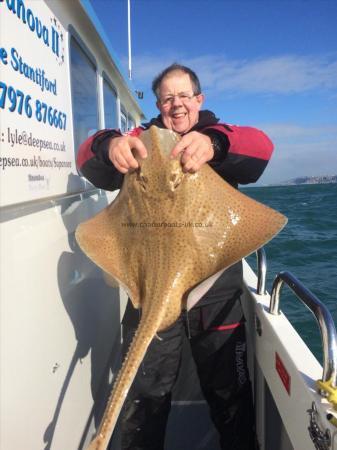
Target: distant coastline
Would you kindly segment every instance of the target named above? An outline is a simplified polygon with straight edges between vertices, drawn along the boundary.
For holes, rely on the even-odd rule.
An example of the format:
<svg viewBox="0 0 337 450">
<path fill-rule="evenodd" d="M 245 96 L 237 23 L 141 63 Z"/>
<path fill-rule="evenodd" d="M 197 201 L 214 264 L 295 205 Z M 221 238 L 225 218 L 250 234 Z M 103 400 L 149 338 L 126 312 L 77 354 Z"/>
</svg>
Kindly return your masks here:
<svg viewBox="0 0 337 450">
<path fill-rule="evenodd" d="M 277 183 L 278 186 L 296 185 L 311 184 L 330 184 L 337 183 L 337 175 L 325 175 L 321 176 L 304 176 L 291 179 L 284 182 L 281 182 Z M 271 184 L 268 186 L 272 186 L 275 185 L 275 184 Z"/>
</svg>

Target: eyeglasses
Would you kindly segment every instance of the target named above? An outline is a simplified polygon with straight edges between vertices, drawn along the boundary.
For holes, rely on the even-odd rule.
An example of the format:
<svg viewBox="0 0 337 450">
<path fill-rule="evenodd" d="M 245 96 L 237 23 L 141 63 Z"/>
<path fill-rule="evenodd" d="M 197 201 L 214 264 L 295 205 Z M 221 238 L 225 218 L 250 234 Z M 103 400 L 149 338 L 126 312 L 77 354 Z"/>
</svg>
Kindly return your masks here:
<svg viewBox="0 0 337 450">
<path fill-rule="evenodd" d="M 167 107 L 172 105 L 174 101 L 175 97 L 178 97 L 180 101 L 184 104 L 187 104 L 196 96 L 200 94 L 191 94 L 183 92 L 173 95 L 169 95 L 160 99 L 159 98 L 159 102 L 163 107 Z"/>
</svg>

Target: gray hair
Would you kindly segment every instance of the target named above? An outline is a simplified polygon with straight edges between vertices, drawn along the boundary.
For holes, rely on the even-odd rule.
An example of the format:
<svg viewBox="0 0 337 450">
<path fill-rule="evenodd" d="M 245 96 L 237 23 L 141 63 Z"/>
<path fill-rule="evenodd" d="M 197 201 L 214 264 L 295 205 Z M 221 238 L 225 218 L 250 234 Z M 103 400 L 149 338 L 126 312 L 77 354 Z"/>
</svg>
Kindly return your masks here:
<svg viewBox="0 0 337 450">
<path fill-rule="evenodd" d="M 152 90 L 156 97 L 159 98 L 159 92 L 160 86 L 163 80 L 166 76 L 172 72 L 179 71 L 189 75 L 193 88 L 194 95 L 197 95 L 201 93 L 201 88 L 199 79 L 196 74 L 193 70 L 185 66 L 181 65 L 177 63 L 173 63 L 162 71 L 160 74 L 155 77 L 152 83 Z"/>
</svg>

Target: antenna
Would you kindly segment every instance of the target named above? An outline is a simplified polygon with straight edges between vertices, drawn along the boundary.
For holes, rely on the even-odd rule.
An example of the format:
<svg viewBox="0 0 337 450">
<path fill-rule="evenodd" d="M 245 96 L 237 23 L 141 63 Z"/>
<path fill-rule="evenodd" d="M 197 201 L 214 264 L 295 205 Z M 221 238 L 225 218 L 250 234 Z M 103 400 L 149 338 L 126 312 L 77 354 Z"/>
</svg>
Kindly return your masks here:
<svg viewBox="0 0 337 450">
<path fill-rule="evenodd" d="M 132 75 L 131 50 L 131 13 L 130 0 L 127 0 L 128 10 L 128 63 L 129 77 L 130 81 L 132 79 Z"/>
</svg>

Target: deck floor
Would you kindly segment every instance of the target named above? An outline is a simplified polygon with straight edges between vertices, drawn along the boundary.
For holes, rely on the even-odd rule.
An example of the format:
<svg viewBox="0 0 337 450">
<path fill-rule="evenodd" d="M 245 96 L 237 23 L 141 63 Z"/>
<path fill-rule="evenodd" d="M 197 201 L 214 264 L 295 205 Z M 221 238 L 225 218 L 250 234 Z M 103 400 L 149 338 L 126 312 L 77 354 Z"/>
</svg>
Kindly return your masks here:
<svg viewBox="0 0 337 450">
<path fill-rule="evenodd" d="M 220 450 L 218 439 L 218 434 L 210 418 L 208 407 L 202 395 L 193 359 L 192 358 L 188 341 L 185 339 L 183 351 L 182 366 L 173 394 L 173 401 L 166 434 L 165 450 Z"/>
<path fill-rule="evenodd" d="M 220 450 L 218 439 L 218 435 L 211 421 L 207 405 L 202 395 L 194 363 L 190 353 L 189 345 L 186 338 L 183 350 L 182 367 L 173 392 L 173 397 L 172 406 L 167 426 L 165 446 L 165 450 Z M 120 437 L 117 429 L 108 450 L 120 450 Z"/>
</svg>

